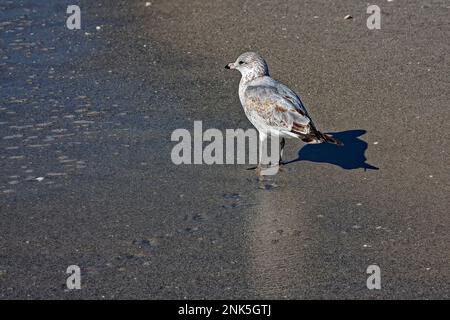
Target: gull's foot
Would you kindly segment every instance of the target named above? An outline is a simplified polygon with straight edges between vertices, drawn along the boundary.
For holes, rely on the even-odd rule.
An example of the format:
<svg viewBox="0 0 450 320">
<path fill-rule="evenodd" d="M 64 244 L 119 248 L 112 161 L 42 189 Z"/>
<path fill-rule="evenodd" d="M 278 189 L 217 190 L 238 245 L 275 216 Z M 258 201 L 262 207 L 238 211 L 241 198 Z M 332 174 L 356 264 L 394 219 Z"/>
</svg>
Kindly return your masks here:
<svg viewBox="0 0 450 320">
<path fill-rule="evenodd" d="M 278 171 L 282 172 L 286 172 L 285 164 L 281 161 L 278 163 Z"/>
<path fill-rule="evenodd" d="M 258 176 L 262 177 L 263 176 L 271 176 L 275 175 L 280 171 L 284 171 L 284 169 L 281 169 L 278 163 L 275 165 L 258 165 L 258 166 L 255 170 Z"/>
<path fill-rule="evenodd" d="M 257 176 L 261 178 L 261 177 L 265 176 L 262 173 L 262 171 L 265 169 L 260 165 L 256 165 L 258 166 L 255 166 L 251 167 L 245 169 L 247 170 L 253 170 L 255 171 Z"/>
</svg>

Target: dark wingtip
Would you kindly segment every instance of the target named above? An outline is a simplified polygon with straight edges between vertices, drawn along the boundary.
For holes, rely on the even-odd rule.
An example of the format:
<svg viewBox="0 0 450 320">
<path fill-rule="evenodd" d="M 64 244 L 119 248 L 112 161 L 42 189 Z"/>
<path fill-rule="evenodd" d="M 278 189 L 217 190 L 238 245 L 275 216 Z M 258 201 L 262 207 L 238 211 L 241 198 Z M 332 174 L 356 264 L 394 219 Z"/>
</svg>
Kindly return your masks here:
<svg viewBox="0 0 450 320">
<path fill-rule="evenodd" d="M 344 146 L 343 142 L 334 138 L 330 135 L 329 134 L 325 134 L 321 133 L 322 137 L 326 142 L 337 145 L 338 146 Z"/>
</svg>

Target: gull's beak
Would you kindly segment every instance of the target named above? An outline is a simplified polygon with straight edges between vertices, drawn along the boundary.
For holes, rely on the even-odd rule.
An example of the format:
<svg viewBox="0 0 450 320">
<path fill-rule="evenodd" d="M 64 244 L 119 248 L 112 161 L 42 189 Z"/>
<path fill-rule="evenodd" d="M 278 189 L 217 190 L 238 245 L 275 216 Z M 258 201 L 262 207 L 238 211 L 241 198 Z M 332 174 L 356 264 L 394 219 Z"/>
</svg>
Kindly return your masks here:
<svg viewBox="0 0 450 320">
<path fill-rule="evenodd" d="M 235 69 L 235 67 L 234 63 L 230 63 L 226 65 L 225 68 L 226 69 Z"/>
</svg>

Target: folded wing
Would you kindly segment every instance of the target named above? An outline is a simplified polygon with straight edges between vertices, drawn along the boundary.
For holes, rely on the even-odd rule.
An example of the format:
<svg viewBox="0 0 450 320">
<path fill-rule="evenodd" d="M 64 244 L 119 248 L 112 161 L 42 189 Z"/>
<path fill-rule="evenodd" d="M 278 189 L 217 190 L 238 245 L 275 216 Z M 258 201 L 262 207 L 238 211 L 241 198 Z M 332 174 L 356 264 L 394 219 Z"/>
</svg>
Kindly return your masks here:
<svg viewBox="0 0 450 320">
<path fill-rule="evenodd" d="M 285 86 L 281 84 L 277 86 L 267 86 L 261 85 L 248 87 L 245 92 L 245 102 L 246 112 L 251 114 L 253 118 L 258 118 L 258 121 L 262 121 L 265 126 L 287 133 L 293 133 L 302 137 L 316 132 L 314 125 L 309 117 L 305 108 L 295 93 Z"/>
</svg>

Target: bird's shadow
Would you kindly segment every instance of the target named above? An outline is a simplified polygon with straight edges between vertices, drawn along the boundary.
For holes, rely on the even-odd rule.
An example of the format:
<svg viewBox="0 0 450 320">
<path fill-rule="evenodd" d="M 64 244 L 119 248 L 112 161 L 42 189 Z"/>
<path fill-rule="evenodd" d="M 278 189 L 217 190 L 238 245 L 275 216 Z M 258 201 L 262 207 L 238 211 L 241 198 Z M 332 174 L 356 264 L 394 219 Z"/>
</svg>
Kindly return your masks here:
<svg viewBox="0 0 450 320">
<path fill-rule="evenodd" d="M 287 164 L 299 161 L 308 161 L 322 163 L 327 163 L 335 165 L 347 170 L 362 168 L 365 170 L 369 169 L 376 170 L 380 169 L 367 163 L 366 162 L 365 151 L 369 145 L 365 141 L 358 138 L 367 132 L 364 130 L 348 130 L 348 131 L 329 133 L 335 138 L 339 140 L 345 145 L 339 146 L 327 143 L 315 144 L 308 144 L 301 148 L 298 153 L 298 158 L 284 163 Z"/>
</svg>

